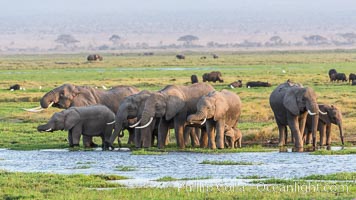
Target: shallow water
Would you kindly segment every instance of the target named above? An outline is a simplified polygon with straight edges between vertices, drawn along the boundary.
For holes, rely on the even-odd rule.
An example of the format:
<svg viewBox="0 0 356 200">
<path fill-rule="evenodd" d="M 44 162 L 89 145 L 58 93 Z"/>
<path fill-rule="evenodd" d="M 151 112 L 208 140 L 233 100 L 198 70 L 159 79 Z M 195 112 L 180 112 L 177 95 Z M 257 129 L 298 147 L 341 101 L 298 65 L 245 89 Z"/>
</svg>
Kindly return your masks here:
<svg viewBox="0 0 356 200">
<path fill-rule="evenodd" d="M 138 179 L 154 180 L 166 176 L 170 176 L 176 178 L 210 177 L 214 179 L 236 179 L 236 177 L 242 177 L 256 175 L 268 177 L 287 178 L 301 177 L 313 174 L 323 174 L 334 173 L 344 171 L 356 171 L 356 155 L 310 155 L 307 153 L 280 153 L 276 152 L 260 153 L 240 153 L 212 154 L 173 152 L 162 155 L 131 155 L 131 152 L 125 151 L 106 151 L 104 152 L 99 149 L 92 151 L 70 151 L 61 149 L 30 151 L 17 151 L 4 149 L 0 149 L 0 169 L 11 171 L 30 172 L 45 172 L 63 174 L 81 173 L 84 174 L 116 174 Z M 254 165 L 216 165 L 198 164 L 205 160 L 222 161 L 226 160 L 239 162 L 240 161 L 256 163 L 263 163 Z M 115 170 L 117 166 L 125 166 L 134 167 L 136 171 L 119 171 Z"/>
</svg>

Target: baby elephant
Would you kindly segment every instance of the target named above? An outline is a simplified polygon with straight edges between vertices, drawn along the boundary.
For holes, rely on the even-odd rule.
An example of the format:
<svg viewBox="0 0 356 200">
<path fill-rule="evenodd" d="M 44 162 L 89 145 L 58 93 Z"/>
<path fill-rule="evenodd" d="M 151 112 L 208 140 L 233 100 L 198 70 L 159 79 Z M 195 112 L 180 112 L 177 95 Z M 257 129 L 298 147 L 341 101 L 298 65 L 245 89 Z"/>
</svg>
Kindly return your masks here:
<svg viewBox="0 0 356 200">
<path fill-rule="evenodd" d="M 78 107 L 72 107 L 66 110 L 59 112 L 55 113 L 48 122 L 47 124 L 41 125 L 37 127 L 38 131 L 43 131 L 50 132 L 58 130 L 68 130 L 68 140 L 70 147 L 79 146 L 80 137 L 83 135 L 83 143 L 85 147 L 91 147 L 91 138 L 94 136 L 100 136 L 102 139 L 102 146 L 103 150 L 107 150 L 109 147 L 113 148 L 110 144 L 110 139 L 115 123 L 115 115 L 110 109 L 105 106 L 101 105 L 92 105 L 94 106 Z"/>
<path fill-rule="evenodd" d="M 242 136 L 240 129 L 236 128 L 228 127 L 226 124 L 225 126 L 225 130 L 224 134 L 225 136 L 225 146 L 228 148 L 241 148 Z"/>
</svg>

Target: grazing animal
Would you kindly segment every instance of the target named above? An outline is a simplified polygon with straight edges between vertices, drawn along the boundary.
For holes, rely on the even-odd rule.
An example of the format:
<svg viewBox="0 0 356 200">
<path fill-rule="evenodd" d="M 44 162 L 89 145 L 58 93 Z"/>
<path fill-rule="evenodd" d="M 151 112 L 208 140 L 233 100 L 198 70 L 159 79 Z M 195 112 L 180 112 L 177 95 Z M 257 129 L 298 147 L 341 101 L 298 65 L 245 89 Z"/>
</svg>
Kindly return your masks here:
<svg viewBox="0 0 356 200">
<path fill-rule="evenodd" d="M 330 80 L 331 83 L 332 81 L 331 75 L 332 77 L 332 75 L 337 73 L 338 72 L 334 69 L 330 69 L 328 73 Z"/>
<path fill-rule="evenodd" d="M 191 82 L 192 84 L 197 83 L 198 83 L 198 77 L 195 75 L 191 75 Z"/>
<path fill-rule="evenodd" d="M 356 81 L 356 74 L 352 73 L 350 73 L 349 76 L 349 84 L 351 82 L 352 83 L 355 79 Z"/>
<path fill-rule="evenodd" d="M 185 59 L 185 56 L 181 54 L 179 54 L 175 56 L 177 57 L 175 58 L 180 59 Z"/>
<path fill-rule="evenodd" d="M 331 81 L 334 81 L 332 82 L 337 81 L 337 82 L 339 81 L 346 82 L 347 80 L 346 75 L 343 73 L 335 73 L 331 75 Z"/>
<path fill-rule="evenodd" d="M 16 90 L 20 90 L 21 88 L 19 84 L 15 84 L 15 85 L 10 86 L 9 90 L 13 91 Z"/>
<path fill-rule="evenodd" d="M 230 84 L 229 85 L 230 88 L 237 88 L 237 87 L 241 88 L 242 86 L 242 80 L 238 80 L 238 81 L 233 82 Z"/>
<path fill-rule="evenodd" d="M 215 82 L 213 83 L 217 82 L 215 81 L 224 82 L 224 80 L 222 78 L 221 72 L 219 71 L 211 71 L 213 72 L 203 74 L 202 79 L 203 77 L 203 82 L 209 81 L 207 82 Z"/>
<path fill-rule="evenodd" d="M 271 87 L 271 84 L 267 82 L 255 81 L 250 81 L 252 82 L 247 82 L 246 85 L 247 88 L 254 87 Z"/>
<path fill-rule="evenodd" d="M 356 80 L 353 80 L 352 83 L 352 85 L 356 85 Z"/>
<path fill-rule="evenodd" d="M 207 57 L 206 56 L 202 56 L 202 57 L 199 58 L 201 59 L 206 59 Z"/>
<path fill-rule="evenodd" d="M 99 61 L 97 60 L 102 61 L 103 59 L 103 57 L 97 54 L 90 54 L 92 55 L 88 55 L 87 60 L 90 61 Z"/>
<path fill-rule="evenodd" d="M 219 56 L 215 54 L 212 55 L 214 59 L 220 58 L 219 57 Z"/>
</svg>

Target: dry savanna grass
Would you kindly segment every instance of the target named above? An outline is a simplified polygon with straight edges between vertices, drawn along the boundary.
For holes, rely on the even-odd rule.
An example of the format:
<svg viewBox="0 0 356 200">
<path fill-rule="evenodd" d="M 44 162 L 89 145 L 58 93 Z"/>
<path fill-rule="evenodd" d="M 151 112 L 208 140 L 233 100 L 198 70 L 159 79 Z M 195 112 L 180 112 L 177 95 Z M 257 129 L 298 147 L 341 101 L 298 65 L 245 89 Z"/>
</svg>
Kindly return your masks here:
<svg viewBox="0 0 356 200">
<path fill-rule="evenodd" d="M 35 149 L 38 135 L 36 128 L 38 124 L 46 122 L 54 112 L 58 113 L 59 109 L 50 109 L 40 113 L 28 113 L 21 109 L 39 106 L 39 100 L 44 94 L 52 89 L 65 83 L 70 83 L 80 85 L 87 85 L 100 88 L 104 86 L 108 88 L 118 85 L 131 85 L 141 89 L 156 91 L 169 84 L 190 85 L 190 75 L 196 74 L 201 82 L 202 73 L 218 70 L 223 73 L 224 83 L 210 83 L 218 90 L 226 89 L 238 94 L 242 101 L 242 112 L 239 126 L 244 136 L 243 141 L 259 143 L 268 141 L 278 138 L 278 133 L 272 112 L 269 105 L 269 95 L 277 85 L 289 79 L 302 84 L 307 87 L 311 87 L 317 92 L 319 103 L 332 104 L 341 109 L 344 117 L 344 128 L 346 141 L 356 141 L 356 134 L 353 130 L 356 125 L 356 87 L 352 86 L 347 83 L 330 83 L 327 73 L 329 69 L 334 68 L 339 72 L 343 72 L 347 75 L 352 72 L 356 74 L 356 51 L 327 51 L 323 52 L 262 52 L 258 53 L 224 52 L 219 52 L 219 59 L 212 59 L 209 52 L 184 52 L 186 60 L 177 60 L 174 53 L 155 52 L 154 56 L 142 56 L 142 53 L 125 53 L 119 57 L 112 54 L 103 54 L 104 60 L 100 62 L 86 62 L 87 54 L 53 55 L 0 55 L 0 134 L 3 135 L 5 129 L 9 143 L 1 142 L 0 147 L 14 147 L 14 143 L 19 145 L 18 134 L 26 138 L 30 136 L 32 141 L 21 141 L 23 145 L 32 145 Z M 249 81 L 269 81 L 273 87 L 265 88 L 246 88 L 245 84 Z M 226 85 L 239 79 L 243 81 L 244 87 L 232 89 Z M 7 88 L 17 83 L 27 90 L 24 90 L 10 92 Z M 333 141 L 339 142 L 337 126 L 332 126 Z M 50 137 L 61 137 L 65 140 L 65 132 L 46 134 Z M 200 59 L 201 56 L 208 56 L 205 60 Z M 61 140 L 60 146 L 67 143 Z"/>
</svg>

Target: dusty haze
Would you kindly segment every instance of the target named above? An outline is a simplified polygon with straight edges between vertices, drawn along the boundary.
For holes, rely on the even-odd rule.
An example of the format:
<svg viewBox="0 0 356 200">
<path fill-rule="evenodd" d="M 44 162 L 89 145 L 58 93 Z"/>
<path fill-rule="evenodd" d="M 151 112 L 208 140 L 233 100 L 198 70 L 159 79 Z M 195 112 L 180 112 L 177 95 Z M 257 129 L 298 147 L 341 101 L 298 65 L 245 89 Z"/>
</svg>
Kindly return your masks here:
<svg viewBox="0 0 356 200">
<path fill-rule="evenodd" d="M 104 0 L 98 1 L 68 0 L 54 1 L 32 0 L 14 0 L 7 2 L 0 1 L 1 10 L 0 17 L 0 52 L 13 52 L 84 51 L 154 48 L 182 48 L 183 43 L 176 40 L 181 36 L 189 34 L 197 36 L 199 40 L 193 42 L 192 48 L 250 48 L 310 48 L 355 48 L 356 38 L 345 38 L 342 34 L 351 34 L 356 33 L 356 1 L 346 0 L 300 0 L 296 1 L 288 0 L 245 0 L 184 0 L 176 1 L 154 0 L 134 0 L 126 1 Z M 69 34 L 79 41 L 69 48 L 55 41 L 60 34 Z M 322 36 L 323 41 L 314 43 L 303 39 L 313 35 Z M 121 36 L 120 41 L 115 44 L 108 39 L 114 34 Z M 280 36 L 281 42 L 269 44 L 272 36 Z"/>
</svg>

